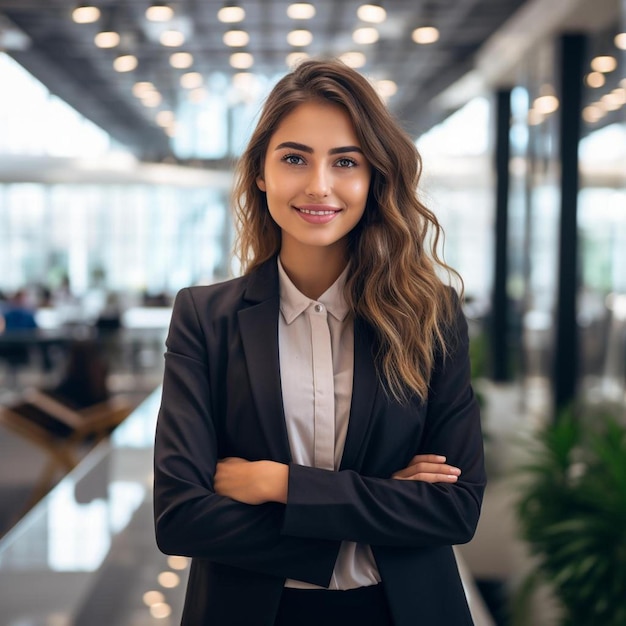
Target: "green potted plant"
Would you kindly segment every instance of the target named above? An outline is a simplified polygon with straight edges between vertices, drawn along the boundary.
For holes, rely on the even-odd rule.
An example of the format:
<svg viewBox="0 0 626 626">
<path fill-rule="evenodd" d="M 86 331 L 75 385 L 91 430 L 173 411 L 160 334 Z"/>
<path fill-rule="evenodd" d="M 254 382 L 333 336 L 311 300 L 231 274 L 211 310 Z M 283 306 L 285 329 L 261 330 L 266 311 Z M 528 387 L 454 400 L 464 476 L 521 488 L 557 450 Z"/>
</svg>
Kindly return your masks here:
<svg viewBox="0 0 626 626">
<path fill-rule="evenodd" d="M 569 409 L 537 434 L 537 446 L 531 453 L 531 461 L 521 471 L 524 477 L 517 508 L 521 534 L 538 564 L 524 585 L 523 599 L 518 598 L 517 606 L 526 604 L 529 592 L 541 582 L 547 583 L 560 608 L 562 626 L 626 626 L 626 428 L 614 418 L 606 415 L 580 415 Z"/>
</svg>

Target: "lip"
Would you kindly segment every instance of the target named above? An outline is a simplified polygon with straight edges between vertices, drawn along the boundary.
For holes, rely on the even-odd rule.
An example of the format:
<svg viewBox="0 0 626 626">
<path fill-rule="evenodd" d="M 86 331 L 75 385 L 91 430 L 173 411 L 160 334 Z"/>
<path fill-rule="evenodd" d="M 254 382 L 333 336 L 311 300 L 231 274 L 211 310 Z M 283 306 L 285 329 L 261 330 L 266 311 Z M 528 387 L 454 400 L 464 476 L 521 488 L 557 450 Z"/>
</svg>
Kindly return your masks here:
<svg viewBox="0 0 626 626">
<path fill-rule="evenodd" d="M 331 221 L 341 212 L 340 208 L 331 205 L 311 204 L 298 205 L 293 207 L 301 218 L 308 223 L 315 224 L 325 224 Z"/>
</svg>

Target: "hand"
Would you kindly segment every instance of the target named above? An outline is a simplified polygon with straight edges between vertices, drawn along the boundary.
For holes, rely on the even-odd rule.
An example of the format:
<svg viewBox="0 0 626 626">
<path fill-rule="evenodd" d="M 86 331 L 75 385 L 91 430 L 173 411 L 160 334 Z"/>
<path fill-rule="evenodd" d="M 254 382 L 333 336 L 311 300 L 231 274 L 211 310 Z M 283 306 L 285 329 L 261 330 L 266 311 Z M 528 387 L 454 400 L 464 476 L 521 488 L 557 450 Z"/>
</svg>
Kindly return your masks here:
<svg viewBox="0 0 626 626">
<path fill-rule="evenodd" d="M 268 502 L 279 502 L 286 503 L 287 497 L 288 475 L 288 465 L 270 461 L 257 461 L 253 462 L 237 457 L 228 457 L 218 461 L 214 478 L 214 486 L 216 493 L 246 504 L 256 505 Z"/>
<path fill-rule="evenodd" d="M 460 469 L 445 463 L 447 457 L 439 455 L 425 454 L 414 456 L 407 467 L 393 474 L 392 478 L 404 480 L 413 480 L 434 483 L 455 483 L 461 473 Z"/>
</svg>

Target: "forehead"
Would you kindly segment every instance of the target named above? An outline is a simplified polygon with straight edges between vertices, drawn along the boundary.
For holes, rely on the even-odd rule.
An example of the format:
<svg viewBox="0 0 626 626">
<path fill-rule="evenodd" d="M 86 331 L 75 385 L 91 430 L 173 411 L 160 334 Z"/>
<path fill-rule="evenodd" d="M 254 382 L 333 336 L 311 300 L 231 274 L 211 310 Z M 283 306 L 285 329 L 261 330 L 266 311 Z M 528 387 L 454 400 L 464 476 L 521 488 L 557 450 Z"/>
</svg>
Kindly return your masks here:
<svg viewBox="0 0 626 626">
<path fill-rule="evenodd" d="M 350 145 L 360 146 L 351 118 L 345 109 L 340 105 L 328 102 L 311 101 L 299 105 L 283 118 L 270 139 L 270 146 L 287 140 L 300 142 L 312 146 L 320 144 L 344 145 L 347 140 Z"/>
</svg>

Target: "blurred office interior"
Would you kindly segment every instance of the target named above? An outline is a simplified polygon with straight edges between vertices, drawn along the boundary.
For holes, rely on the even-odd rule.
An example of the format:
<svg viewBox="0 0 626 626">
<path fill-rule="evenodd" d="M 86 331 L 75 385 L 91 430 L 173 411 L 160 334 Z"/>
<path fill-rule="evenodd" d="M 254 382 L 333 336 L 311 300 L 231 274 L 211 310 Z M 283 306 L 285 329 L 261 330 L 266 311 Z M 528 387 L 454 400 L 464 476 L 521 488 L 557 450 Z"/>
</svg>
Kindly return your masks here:
<svg viewBox="0 0 626 626">
<path fill-rule="evenodd" d="M 402 0 L 293 3 L 285 1 L 141 0 L 0 0 L 0 626 L 139 626 L 178 624 L 188 561 L 160 554 L 154 543 L 151 513 L 151 447 L 159 399 L 165 337 L 173 298 L 181 287 L 223 280 L 239 272 L 230 252 L 234 234 L 228 205 L 233 166 L 247 138 L 265 94 L 293 63 L 306 56 L 335 56 L 366 73 L 415 140 L 423 158 L 422 198 L 441 220 L 446 234 L 443 256 L 464 277 L 465 311 L 470 322 L 474 383 L 482 401 L 489 483 L 477 535 L 457 552 L 476 625 L 563 624 L 563 600 L 547 578 L 527 597 L 524 588 L 541 559 L 524 537 L 518 506 L 520 469 L 530 458 L 533 437 L 569 411 L 582 421 L 607 412 L 626 428 L 626 0 Z M 91 349 L 89 363 L 100 361 L 105 397 L 82 402 L 59 395 L 78 350 Z M 43 437 L 45 407 L 60 411 L 71 424 L 66 432 Z M 621 533 L 621 564 L 626 572 L 626 537 Z"/>
</svg>

